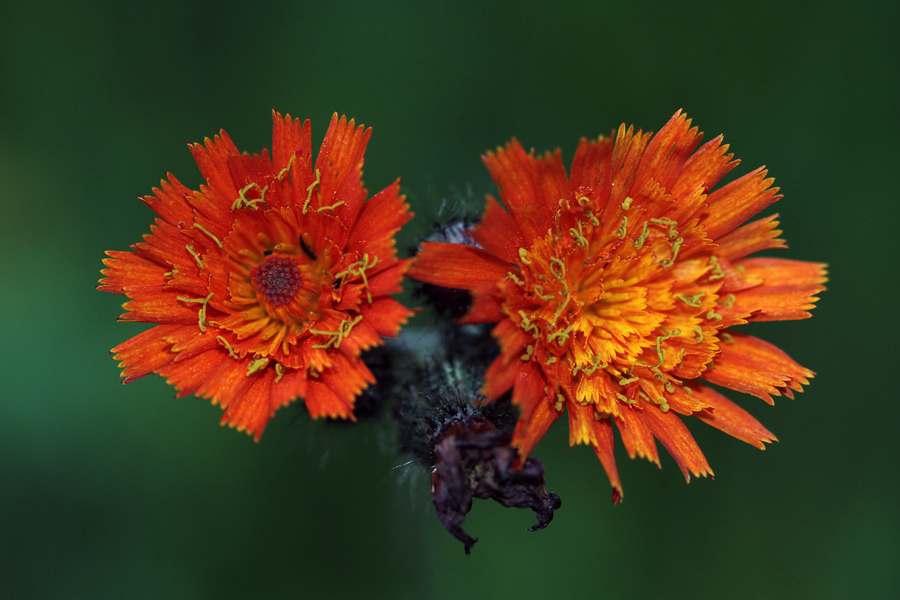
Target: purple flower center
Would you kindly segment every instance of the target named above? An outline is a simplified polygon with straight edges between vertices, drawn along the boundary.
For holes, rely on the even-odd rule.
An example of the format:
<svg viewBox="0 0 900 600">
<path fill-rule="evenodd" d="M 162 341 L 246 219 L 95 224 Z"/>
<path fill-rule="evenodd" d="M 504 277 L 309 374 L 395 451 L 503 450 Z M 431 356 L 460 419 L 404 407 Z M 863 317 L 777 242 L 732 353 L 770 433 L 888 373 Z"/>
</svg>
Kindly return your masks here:
<svg viewBox="0 0 900 600">
<path fill-rule="evenodd" d="M 267 302 L 275 306 L 281 306 L 290 302 L 301 285 L 302 279 L 296 259 L 277 256 L 269 256 L 263 264 L 253 269 L 251 273 L 254 282 L 257 286 L 259 292 L 263 294 Z"/>
</svg>

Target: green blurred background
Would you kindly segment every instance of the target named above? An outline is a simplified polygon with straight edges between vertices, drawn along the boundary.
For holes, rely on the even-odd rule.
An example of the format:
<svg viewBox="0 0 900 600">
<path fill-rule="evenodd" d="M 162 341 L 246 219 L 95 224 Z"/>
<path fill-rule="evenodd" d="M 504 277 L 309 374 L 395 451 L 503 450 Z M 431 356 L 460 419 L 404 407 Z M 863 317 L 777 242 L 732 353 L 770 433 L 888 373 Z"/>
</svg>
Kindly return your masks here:
<svg viewBox="0 0 900 600">
<path fill-rule="evenodd" d="M 235 3 L 204 1 L 62 3 L 37 1 L 0 7 L 0 394 L 0 598 L 356 598 L 361 597 L 884 598 L 900 588 L 900 462 L 895 453 L 900 406 L 895 393 L 898 282 L 897 141 L 900 128 L 900 10 L 896 2 L 708 2 L 523 2 Z M 125 249 L 148 231 L 152 214 L 139 200 L 169 171 L 193 188 L 201 179 L 185 145 L 226 129 L 241 149 L 257 151 L 271 142 L 271 108 L 312 119 L 316 146 L 335 110 L 375 127 L 364 173 L 369 190 L 380 190 L 398 176 L 419 216 L 434 214 L 443 198 L 492 190 L 479 155 L 514 136 L 540 150 L 561 147 L 567 164 L 580 137 L 607 133 L 623 121 L 655 131 L 680 107 L 711 137 L 723 132 L 742 163 L 738 175 L 765 163 L 786 197 L 775 208 L 791 247 L 779 256 L 829 262 L 832 280 L 811 321 L 768 324 L 752 329 L 819 373 L 805 394 L 774 406 L 731 393 L 782 439 L 764 453 L 709 428 L 692 427 L 717 476 L 687 485 L 668 455 L 662 469 L 619 455 L 626 502 L 614 508 L 604 473 L 589 447 L 568 448 L 566 427 L 558 423 L 537 450 L 564 505 L 547 530 L 528 534 L 532 514 L 477 502 L 466 528 L 481 539 L 470 557 L 438 524 L 428 499 L 428 483 L 389 453 L 390 433 L 376 426 L 328 427 L 288 408 L 271 423 L 261 443 L 218 425 L 219 409 L 194 398 L 174 399 L 171 389 L 154 376 L 124 387 L 107 350 L 145 327 L 114 322 L 124 298 L 94 291 L 104 249 Z"/>
</svg>

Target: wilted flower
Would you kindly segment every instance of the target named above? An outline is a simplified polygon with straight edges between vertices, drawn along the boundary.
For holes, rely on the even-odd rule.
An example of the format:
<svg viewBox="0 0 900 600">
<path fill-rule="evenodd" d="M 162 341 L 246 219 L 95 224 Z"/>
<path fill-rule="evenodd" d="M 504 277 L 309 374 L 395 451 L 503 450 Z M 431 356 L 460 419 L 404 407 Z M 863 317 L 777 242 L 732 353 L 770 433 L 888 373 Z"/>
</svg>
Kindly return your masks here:
<svg viewBox="0 0 900 600">
<path fill-rule="evenodd" d="M 411 312 L 387 295 L 398 292 L 408 261 L 396 258 L 394 235 L 411 216 L 397 181 L 368 200 L 361 178 L 364 153 L 371 131 L 334 115 L 317 157 L 312 159 L 310 125 L 274 112 L 272 155 L 240 153 L 225 133 L 190 148 L 207 183 L 194 192 L 171 176 L 144 201 L 158 216 L 148 235 L 129 252 L 108 252 L 99 289 L 128 296 L 120 320 L 156 323 L 154 327 L 113 349 L 126 383 L 156 372 L 176 387 L 179 397 L 193 393 L 211 400 L 225 410 L 221 422 L 259 437 L 276 409 L 302 397 L 311 415 L 353 419 L 354 400 L 375 378 L 360 358 L 361 351 L 383 343 L 382 336 L 395 336 Z"/>
<path fill-rule="evenodd" d="M 568 409 L 571 443 L 591 443 L 612 483 L 614 502 L 622 493 L 613 453 L 613 422 L 631 458 L 640 456 L 659 464 L 655 438 L 672 454 L 686 477 L 713 474 L 681 417 L 690 415 L 760 448 L 776 438 L 744 410 L 699 380 L 755 395 L 772 404 L 772 395 L 792 395 L 814 375 L 769 343 L 730 328 L 749 322 L 807 318 L 825 279 L 825 265 L 774 258 L 747 258 L 757 251 L 784 247 L 775 215 L 741 226 L 743 222 L 780 198 L 762 167 L 714 190 L 721 178 L 738 164 L 719 137 L 698 148 L 701 136 L 680 111 L 654 136 L 621 126 L 613 139 L 581 140 L 568 177 L 558 151 L 537 158 L 514 141 L 483 157 L 509 213 L 489 196 L 483 220 L 470 233 L 479 246 L 425 242 L 409 276 L 431 284 L 472 291 L 473 303 L 463 323 L 497 322 L 494 332 L 502 351 L 486 372 L 485 394 L 490 401 L 513 389 L 512 400 L 521 410 L 512 441 L 524 460 L 554 421 Z"/>
</svg>

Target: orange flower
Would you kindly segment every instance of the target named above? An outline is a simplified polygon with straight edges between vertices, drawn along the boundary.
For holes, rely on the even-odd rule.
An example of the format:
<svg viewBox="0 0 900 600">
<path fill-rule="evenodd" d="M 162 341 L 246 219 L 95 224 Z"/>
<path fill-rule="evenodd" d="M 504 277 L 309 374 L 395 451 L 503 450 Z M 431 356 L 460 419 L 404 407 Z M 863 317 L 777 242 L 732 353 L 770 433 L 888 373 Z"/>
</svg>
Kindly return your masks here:
<svg viewBox="0 0 900 600">
<path fill-rule="evenodd" d="M 784 247 L 774 215 L 743 226 L 738 225 L 780 198 L 762 167 L 713 191 L 715 184 L 737 164 L 719 136 L 697 149 L 702 135 L 679 110 L 656 136 L 620 126 L 615 139 L 581 140 L 568 178 L 558 150 L 537 158 L 514 141 L 483 157 L 509 213 L 489 196 L 483 220 L 470 234 L 480 247 L 456 244 L 425 243 L 409 274 L 413 278 L 441 286 L 472 290 L 473 303 L 463 323 L 497 322 L 494 332 L 502 352 L 486 372 L 485 395 L 492 401 L 512 388 L 512 401 L 522 410 L 512 439 L 524 460 L 554 421 L 568 409 L 571 444 L 591 443 L 612 483 L 614 502 L 623 495 L 613 453 L 613 422 L 630 456 L 644 457 L 659 465 L 655 438 L 672 454 L 686 478 L 713 473 L 680 416 L 692 416 L 760 448 L 776 438 L 749 414 L 699 380 L 754 395 L 771 404 L 773 395 L 793 396 L 813 374 L 768 342 L 729 329 L 748 322 L 807 318 L 825 279 L 825 265 L 773 258 L 747 258 L 756 251 Z"/>
<path fill-rule="evenodd" d="M 224 408 L 222 422 L 259 438 L 276 409 L 302 397 L 311 415 L 353 419 L 354 400 L 375 378 L 360 358 L 361 351 L 383 343 L 382 336 L 395 336 L 412 312 L 387 295 L 398 292 L 409 261 L 396 258 L 394 234 L 412 217 L 396 182 L 368 200 L 361 178 L 364 153 L 371 131 L 334 115 L 314 165 L 309 124 L 274 113 L 272 156 L 241 154 L 225 133 L 190 148 L 207 183 L 194 192 L 171 176 L 144 201 L 158 216 L 148 235 L 129 252 L 108 251 L 99 289 L 128 296 L 122 320 L 159 324 L 111 350 L 121 363 L 125 383 L 156 372 L 176 387 L 179 396 L 195 393 Z"/>
</svg>

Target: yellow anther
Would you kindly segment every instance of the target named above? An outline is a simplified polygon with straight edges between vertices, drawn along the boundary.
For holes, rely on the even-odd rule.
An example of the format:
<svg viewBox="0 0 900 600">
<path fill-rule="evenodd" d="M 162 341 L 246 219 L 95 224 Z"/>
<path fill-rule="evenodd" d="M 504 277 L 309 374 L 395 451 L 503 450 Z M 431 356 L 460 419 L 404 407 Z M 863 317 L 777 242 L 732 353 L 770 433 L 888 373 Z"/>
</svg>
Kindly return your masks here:
<svg viewBox="0 0 900 600">
<path fill-rule="evenodd" d="M 557 393 L 556 398 L 555 409 L 558 411 L 562 411 L 564 406 L 565 400 L 564 396 L 560 393 Z"/>
<path fill-rule="evenodd" d="M 231 210 L 235 210 L 248 207 L 258 211 L 258 204 L 265 204 L 264 195 L 267 190 L 268 186 L 261 187 L 256 183 L 250 183 L 239 191 L 239 197 L 231 204 Z M 248 199 L 245 194 L 252 189 L 259 190 L 260 198 L 256 199 Z"/>
<path fill-rule="evenodd" d="M 656 399 L 660 409 L 663 413 L 667 413 L 669 410 L 669 406 L 668 406 L 666 398 L 662 396 Z"/>
<path fill-rule="evenodd" d="M 623 239 L 625 237 L 627 230 L 628 217 L 623 215 L 622 219 L 622 223 L 620 227 L 614 231 L 619 239 Z"/>
<path fill-rule="evenodd" d="M 734 345 L 735 341 L 733 337 L 730 333 L 726 332 L 721 332 L 719 335 L 723 342 L 729 345 Z"/>
<path fill-rule="evenodd" d="M 270 360 L 268 357 L 260 357 L 250 362 L 247 369 L 246 376 L 250 377 L 249 376 L 254 373 L 260 371 L 265 368 L 268 364 Z"/>
<path fill-rule="evenodd" d="M 711 255 L 708 260 L 708 265 L 712 267 L 712 273 L 707 280 L 712 281 L 724 278 L 724 272 L 721 266 L 718 261 L 718 257 Z"/>
<path fill-rule="evenodd" d="M 723 319 L 722 315 L 711 310 L 706 314 L 706 319 L 717 321 L 717 322 L 722 320 Z"/>
<path fill-rule="evenodd" d="M 236 359 L 240 359 L 240 356 L 235 352 L 233 348 L 230 344 L 225 338 L 221 336 L 217 336 L 216 340 L 222 344 L 228 352 L 231 358 Z"/>
<path fill-rule="evenodd" d="M 198 303 L 203 304 L 198 312 L 198 326 L 201 332 L 205 332 L 207 323 L 206 318 L 206 314 L 208 302 L 212 299 L 214 293 L 210 293 L 206 298 L 195 298 L 193 299 L 180 296 L 177 296 L 176 299 L 184 302 L 193 303 Z"/>
<path fill-rule="evenodd" d="M 581 196 L 577 198 L 577 200 L 578 204 L 583 207 L 586 206 L 591 205 L 591 201 L 588 197 L 584 196 Z"/>
<path fill-rule="evenodd" d="M 319 169 L 316 169 L 316 178 L 307 188 L 307 198 L 302 208 L 302 213 L 307 215 L 308 207 L 311 201 L 313 192 L 316 186 L 320 185 L 321 179 L 321 174 Z"/>
<path fill-rule="evenodd" d="M 642 231 L 638 238 L 634 239 L 634 245 L 636 249 L 640 249 L 643 245 L 644 242 L 649 234 L 649 226 L 647 222 L 644 222 Z"/>
<path fill-rule="evenodd" d="M 179 274 L 178 268 L 173 265 L 173 266 L 172 270 L 164 273 L 164 277 L 173 277 Z"/>
<path fill-rule="evenodd" d="M 527 255 L 527 250 L 524 248 L 519 248 L 518 251 L 519 256 L 522 263 L 526 265 L 531 265 L 531 262 Z"/>
<path fill-rule="evenodd" d="M 733 308 L 736 298 L 734 294 L 729 293 L 724 301 L 721 302 L 721 306 L 725 308 Z"/>
<path fill-rule="evenodd" d="M 625 197 L 627 198 L 621 203 L 621 209 L 627 211 L 630 207 L 633 201 L 633 198 L 629 197 Z"/>
<path fill-rule="evenodd" d="M 547 301 L 552 300 L 556 296 L 553 294 L 543 294 L 543 285 L 535 285 L 533 291 L 533 292 L 540 300 Z"/>
<path fill-rule="evenodd" d="M 546 365 L 550 365 L 554 363 L 558 360 L 556 356 L 550 355 L 546 362 Z"/>
<path fill-rule="evenodd" d="M 216 244 L 220 248 L 222 248 L 222 243 L 217 237 L 204 227 L 198 223 L 193 223 L 193 227 L 198 229 L 212 239 Z"/>
<path fill-rule="evenodd" d="M 696 327 L 692 330 L 696 333 L 697 336 L 696 343 L 702 343 L 704 338 L 704 335 L 702 330 L 700 327 Z"/>
<path fill-rule="evenodd" d="M 202 260 L 199 254 L 197 253 L 192 245 L 186 245 L 185 248 L 191 255 L 195 260 L 198 266 L 198 268 L 202 270 L 204 268 Z"/>
<path fill-rule="evenodd" d="M 583 212 L 583 216 L 587 217 L 590 221 L 593 226 L 596 227 L 600 226 L 600 222 L 594 214 L 589 209 Z"/>
<path fill-rule="evenodd" d="M 276 376 L 274 383 L 278 383 L 282 378 L 285 372 L 285 369 L 281 363 L 276 362 L 275 366 Z"/>
<path fill-rule="evenodd" d="M 523 361 L 527 361 L 531 360 L 533 353 L 534 349 L 533 345 L 527 345 L 525 354 L 521 355 L 520 358 Z"/>
</svg>

